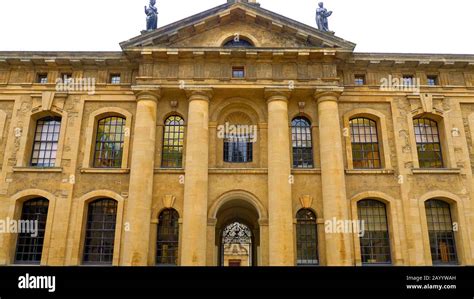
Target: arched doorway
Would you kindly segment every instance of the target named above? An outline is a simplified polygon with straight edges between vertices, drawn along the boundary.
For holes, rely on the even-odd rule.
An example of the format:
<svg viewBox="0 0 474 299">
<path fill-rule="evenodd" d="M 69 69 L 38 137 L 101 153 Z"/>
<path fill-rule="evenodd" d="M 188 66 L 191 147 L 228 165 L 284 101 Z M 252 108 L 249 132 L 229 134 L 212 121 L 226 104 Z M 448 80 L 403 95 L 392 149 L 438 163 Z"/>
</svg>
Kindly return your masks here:
<svg viewBox="0 0 474 299">
<path fill-rule="evenodd" d="M 219 209 L 216 216 L 217 219 L 215 233 L 216 246 L 218 250 L 218 266 L 257 266 L 259 262 L 260 233 L 259 220 L 259 213 L 253 205 L 247 201 L 242 199 L 234 199 L 224 203 Z"/>
</svg>

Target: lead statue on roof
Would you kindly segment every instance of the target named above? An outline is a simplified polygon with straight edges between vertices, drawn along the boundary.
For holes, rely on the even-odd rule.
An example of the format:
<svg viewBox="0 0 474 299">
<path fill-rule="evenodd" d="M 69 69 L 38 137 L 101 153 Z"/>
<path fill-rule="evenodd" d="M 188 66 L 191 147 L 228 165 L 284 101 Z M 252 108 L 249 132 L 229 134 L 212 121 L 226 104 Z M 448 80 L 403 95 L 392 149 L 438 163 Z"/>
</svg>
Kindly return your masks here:
<svg viewBox="0 0 474 299">
<path fill-rule="evenodd" d="M 319 6 L 316 11 L 316 22 L 319 30 L 327 32 L 329 31 L 328 20 L 328 16 L 329 18 L 332 14 L 332 11 L 328 11 L 323 5 L 324 5 L 322 1 L 318 4 Z"/>
<path fill-rule="evenodd" d="M 149 6 L 147 8 L 145 5 L 145 13 L 147 16 L 146 20 L 147 26 L 146 30 L 149 31 L 151 31 L 157 29 L 158 17 L 158 11 L 156 7 L 155 8 L 156 0 L 150 0 Z"/>
</svg>

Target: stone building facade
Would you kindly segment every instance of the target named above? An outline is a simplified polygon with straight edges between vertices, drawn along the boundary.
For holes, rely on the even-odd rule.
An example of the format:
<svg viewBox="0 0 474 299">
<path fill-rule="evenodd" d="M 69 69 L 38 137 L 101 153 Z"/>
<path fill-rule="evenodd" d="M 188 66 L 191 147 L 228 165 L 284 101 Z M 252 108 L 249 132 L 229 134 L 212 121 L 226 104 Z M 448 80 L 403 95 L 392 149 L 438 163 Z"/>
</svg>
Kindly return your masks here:
<svg viewBox="0 0 474 299">
<path fill-rule="evenodd" d="M 39 235 L 0 233 L 0 265 L 35 264 L 58 266 L 98 264 L 128 266 L 172 264 L 198 266 L 223 265 L 223 231 L 232 223 L 241 223 L 249 229 L 230 232 L 234 236 L 247 236 L 253 266 L 331 265 L 356 266 L 372 264 L 412 265 L 416 266 L 444 264 L 474 265 L 474 240 L 473 167 L 474 155 L 474 55 L 428 55 L 355 53 L 353 43 L 269 11 L 250 0 L 230 2 L 121 43 L 121 52 L 0 52 L 0 220 L 39 220 Z M 354 232 L 354 224 L 362 224 L 363 230 Z"/>
</svg>

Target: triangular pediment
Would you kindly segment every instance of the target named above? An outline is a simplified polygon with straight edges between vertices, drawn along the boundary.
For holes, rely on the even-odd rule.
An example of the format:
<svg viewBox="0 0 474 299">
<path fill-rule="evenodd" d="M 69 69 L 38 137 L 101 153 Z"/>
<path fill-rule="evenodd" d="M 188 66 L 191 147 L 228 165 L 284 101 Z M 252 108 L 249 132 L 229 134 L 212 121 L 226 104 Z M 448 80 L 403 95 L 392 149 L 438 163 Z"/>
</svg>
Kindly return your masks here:
<svg viewBox="0 0 474 299">
<path fill-rule="evenodd" d="M 249 40 L 255 47 L 262 48 L 330 48 L 351 51 L 355 48 L 355 44 L 338 37 L 329 32 L 324 32 L 312 27 L 262 8 L 258 4 L 242 3 L 221 5 L 195 15 L 149 32 L 143 32 L 138 36 L 120 44 L 123 49 L 144 48 L 220 48 L 224 42 L 237 34 Z"/>
</svg>

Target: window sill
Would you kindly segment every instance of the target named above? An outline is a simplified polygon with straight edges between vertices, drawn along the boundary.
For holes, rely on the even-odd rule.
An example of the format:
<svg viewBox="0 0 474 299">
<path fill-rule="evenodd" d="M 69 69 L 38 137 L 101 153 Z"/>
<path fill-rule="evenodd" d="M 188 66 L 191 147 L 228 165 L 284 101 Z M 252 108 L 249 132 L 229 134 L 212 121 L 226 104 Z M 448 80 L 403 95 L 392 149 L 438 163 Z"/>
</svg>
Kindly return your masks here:
<svg viewBox="0 0 474 299">
<path fill-rule="evenodd" d="M 63 171 L 62 167 L 41 168 L 30 167 L 13 167 L 13 172 L 26 173 L 36 173 L 34 172 L 41 173 L 60 173 Z"/>
<path fill-rule="evenodd" d="M 90 168 L 83 168 L 79 171 L 82 173 L 87 174 L 126 174 L 130 173 L 130 169 L 123 169 L 119 168 L 115 169 L 110 169 Z"/>
<path fill-rule="evenodd" d="M 393 174 L 395 170 L 391 169 L 346 169 L 345 172 L 350 175 L 351 174 Z"/>
<path fill-rule="evenodd" d="M 210 168 L 209 170 L 209 174 L 266 174 L 268 173 L 268 169 L 264 168 Z"/>
<path fill-rule="evenodd" d="M 461 169 L 459 168 L 449 168 L 429 169 L 424 169 L 418 168 L 420 169 L 412 169 L 412 173 L 415 174 L 459 174 L 461 173 Z"/>
<path fill-rule="evenodd" d="M 321 169 L 319 168 L 305 168 L 307 169 L 299 168 L 293 168 L 291 171 L 292 174 L 321 174 Z"/>
<path fill-rule="evenodd" d="M 160 169 L 155 169 L 154 172 L 156 174 L 184 174 L 185 172 L 186 171 L 182 168 L 158 168 Z"/>
</svg>

